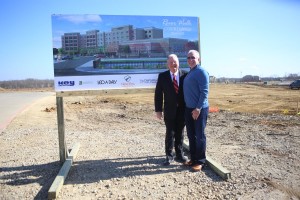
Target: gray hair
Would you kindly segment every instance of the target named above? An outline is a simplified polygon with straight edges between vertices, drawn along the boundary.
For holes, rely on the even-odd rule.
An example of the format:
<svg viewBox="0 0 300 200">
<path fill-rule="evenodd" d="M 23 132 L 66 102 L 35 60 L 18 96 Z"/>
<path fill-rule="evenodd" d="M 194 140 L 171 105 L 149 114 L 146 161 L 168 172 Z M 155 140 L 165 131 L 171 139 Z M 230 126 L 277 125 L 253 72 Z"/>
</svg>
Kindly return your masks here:
<svg viewBox="0 0 300 200">
<path fill-rule="evenodd" d="M 196 50 L 189 50 L 188 54 L 192 53 L 199 58 L 200 58 L 200 55 L 198 51 Z"/>
<path fill-rule="evenodd" d="M 168 57 L 168 59 L 172 57 L 178 59 L 177 55 L 175 54 L 170 54 Z"/>
</svg>

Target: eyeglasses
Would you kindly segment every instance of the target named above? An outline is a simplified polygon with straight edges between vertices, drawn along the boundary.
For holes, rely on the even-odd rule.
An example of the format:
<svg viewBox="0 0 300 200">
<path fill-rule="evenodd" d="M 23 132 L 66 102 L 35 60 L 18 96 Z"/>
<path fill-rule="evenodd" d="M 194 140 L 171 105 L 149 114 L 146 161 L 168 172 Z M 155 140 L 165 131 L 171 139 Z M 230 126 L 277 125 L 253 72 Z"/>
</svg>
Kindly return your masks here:
<svg viewBox="0 0 300 200">
<path fill-rule="evenodd" d="M 190 59 L 195 59 L 195 57 L 193 56 L 189 57 L 187 57 L 188 61 Z"/>
</svg>

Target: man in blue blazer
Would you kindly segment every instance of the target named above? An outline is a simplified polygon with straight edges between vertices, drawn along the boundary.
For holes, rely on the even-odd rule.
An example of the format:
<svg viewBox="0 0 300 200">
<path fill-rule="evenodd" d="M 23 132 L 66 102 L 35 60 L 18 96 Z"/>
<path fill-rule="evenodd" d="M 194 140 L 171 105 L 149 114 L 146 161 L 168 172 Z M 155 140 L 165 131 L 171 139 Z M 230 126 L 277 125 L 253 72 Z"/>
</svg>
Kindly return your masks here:
<svg viewBox="0 0 300 200">
<path fill-rule="evenodd" d="M 187 135 L 189 140 L 190 161 L 184 164 L 192 167 L 192 170 L 196 172 L 201 171 L 206 161 L 206 139 L 205 128 L 206 128 L 209 111 L 209 103 L 208 99 L 209 91 L 209 74 L 200 64 L 200 55 L 198 51 L 194 50 L 190 50 L 188 53 L 187 60 L 190 69 L 189 73 L 184 80 L 184 96 L 186 105 L 185 118 L 187 131 Z"/>
<path fill-rule="evenodd" d="M 179 61 L 178 57 L 174 54 L 170 54 L 167 60 L 168 70 L 159 74 L 158 79 L 155 90 L 155 95 L 154 99 L 156 116 L 159 120 L 164 120 L 166 128 L 165 147 L 166 159 L 163 164 L 166 165 L 170 165 L 174 160 L 173 148 L 175 147 L 175 151 L 176 155 L 175 160 L 183 163 L 187 161 L 187 157 L 184 156 L 182 144 L 183 144 L 183 135 L 185 123 L 184 118 L 185 105 L 183 93 L 183 82 L 185 75 L 186 77 L 187 72 L 179 69 Z"/>
</svg>

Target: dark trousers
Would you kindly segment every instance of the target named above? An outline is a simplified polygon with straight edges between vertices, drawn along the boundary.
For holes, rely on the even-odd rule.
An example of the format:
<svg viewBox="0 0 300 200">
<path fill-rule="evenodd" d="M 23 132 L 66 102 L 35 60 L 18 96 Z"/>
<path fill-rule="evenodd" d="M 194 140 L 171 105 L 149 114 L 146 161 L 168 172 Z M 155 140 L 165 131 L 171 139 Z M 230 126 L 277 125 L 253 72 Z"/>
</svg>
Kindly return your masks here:
<svg viewBox="0 0 300 200">
<path fill-rule="evenodd" d="M 197 120 L 192 119 L 192 114 L 191 114 L 194 109 L 195 108 L 186 108 L 185 113 L 185 117 L 187 133 L 189 141 L 189 145 L 190 151 L 191 160 L 196 164 L 204 164 L 206 160 L 206 141 L 205 128 L 206 126 L 209 109 L 208 107 L 206 108 L 202 108 L 199 116 Z"/>
<path fill-rule="evenodd" d="M 182 148 L 184 134 L 183 133 L 185 124 L 184 122 L 184 118 L 180 117 L 179 118 L 177 114 L 176 119 L 171 120 L 165 119 L 166 130 L 165 145 L 165 152 L 167 157 L 169 158 L 173 158 L 173 152 L 174 144 L 175 142 L 175 147 L 176 157 L 184 156 L 183 155 L 183 146 Z"/>
</svg>

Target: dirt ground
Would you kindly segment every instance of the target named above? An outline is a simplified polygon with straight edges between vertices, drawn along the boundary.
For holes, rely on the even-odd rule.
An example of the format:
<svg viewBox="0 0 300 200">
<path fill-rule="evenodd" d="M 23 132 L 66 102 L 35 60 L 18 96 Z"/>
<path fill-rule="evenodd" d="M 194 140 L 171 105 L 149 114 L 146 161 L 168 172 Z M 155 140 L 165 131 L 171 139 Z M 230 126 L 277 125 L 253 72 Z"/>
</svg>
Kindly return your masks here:
<svg viewBox="0 0 300 200">
<path fill-rule="evenodd" d="M 298 107 L 298 112 L 300 112 L 300 90 L 291 90 L 286 87 L 267 86 L 261 85 L 252 85 L 230 84 L 212 84 L 211 87 L 210 98 L 210 102 L 211 106 L 216 106 L 228 111 L 241 112 L 260 114 L 264 113 L 267 114 L 290 114 L 295 115 Z"/>
<path fill-rule="evenodd" d="M 210 84 L 210 106 L 219 108 L 220 112 L 210 113 L 206 132 L 208 141 L 207 148 L 208 155 L 214 160 L 230 171 L 232 178 L 225 181 L 207 166 L 200 172 L 192 173 L 189 168 L 176 163 L 166 167 L 162 165 L 164 158 L 164 138 L 165 130 L 163 122 L 155 120 L 153 101 L 153 93 L 125 94 L 69 97 L 64 97 L 64 111 L 66 138 L 68 149 L 78 142 L 81 146 L 75 161 L 61 190 L 57 199 L 244 199 L 300 199 L 300 115 L 296 114 L 300 112 L 300 90 L 291 90 L 285 87 L 263 86 L 240 84 Z M 15 118 L 7 128 L 0 133 L 0 199 L 47 199 L 47 194 L 50 187 L 61 166 L 59 162 L 57 123 L 57 117 L 55 101 L 55 94 L 35 103 Z"/>
</svg>

